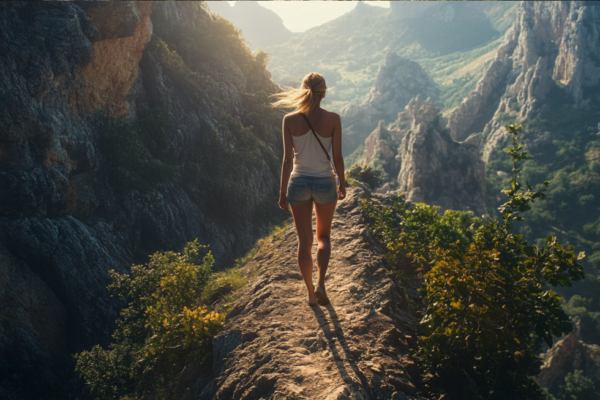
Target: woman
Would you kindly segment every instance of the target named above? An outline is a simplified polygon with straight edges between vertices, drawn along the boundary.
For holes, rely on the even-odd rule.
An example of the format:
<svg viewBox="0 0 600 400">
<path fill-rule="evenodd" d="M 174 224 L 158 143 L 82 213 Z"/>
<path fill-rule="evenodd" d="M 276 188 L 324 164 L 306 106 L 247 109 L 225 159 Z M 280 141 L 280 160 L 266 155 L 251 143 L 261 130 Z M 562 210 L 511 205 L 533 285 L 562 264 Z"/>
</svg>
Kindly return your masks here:
<svg viewBox="0 0 600 400">
<path fill-rule="evenodd" d="M 325 277 L 331 253 L 330 231 L 337 201 L 345 198 L 344 162 L 341 152 L 341 121 L 338 114 L 322 109 L 320 105 L 326 93 L 327 86 L 324 78 L 320 74 L 310 73 L 304 78 L 300 89 L 294 89 L 274 95 L 280 99 L 272 105 L 276 107 L 295 108 L 294 112 L 287 114 L 283 119 L 283 132 L 284 154 L 282 168 L 279 207 L 284 210 L 291 209 L 298 237 L 298 264 L 308 290 L 308 303 L 312 306 L 319 304 L 323 306 L 329 304 L 325 286 Z M 312 279 L 313 264 L 311 250 L 313 239 L 312 221 L 313 203 L 316 211 L 318 248 L 316 254 L 318 270 L 318 280 L 316 290 Z M 334 171 L 329 155 L 331 146 L 333 150 Z"/>
</svg>

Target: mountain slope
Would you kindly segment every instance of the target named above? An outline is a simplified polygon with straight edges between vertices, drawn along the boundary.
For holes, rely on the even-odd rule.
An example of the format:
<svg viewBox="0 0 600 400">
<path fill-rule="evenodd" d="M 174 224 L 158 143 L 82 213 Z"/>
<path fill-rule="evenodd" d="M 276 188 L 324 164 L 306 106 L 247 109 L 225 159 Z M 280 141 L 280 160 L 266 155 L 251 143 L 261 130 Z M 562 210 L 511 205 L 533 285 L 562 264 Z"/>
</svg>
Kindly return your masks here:
<svg viewBox="0 0 600 400">
<path fill-rule="evenodd" d="M 372 86 L 377 69 L 384 61 L 386 53 L 393 52 L 412 60 L 431 59 L 458 52 L 469 58 L 468 50 L 487 44 L 501 34 L 492 27 L 490 17 L 498 21 L 498 15 L 516 8 L 516 2 L 503 2 L 497 6 L 485 5 L 479 6 L 472 3 L 462 5 L 458 2 L 424 4 L 420 2 L 410 5 L 403 2 L 392 3 L 392 9 L 369 6 L 360 1 L 354 10 L 330 22 L 302 33 L 289 42 L 265 49 L 270 53 L 269 69 L 275 81 L 284 85 L 297 85 L 306 73 L 316 71 L 323 73 L 327 79 L 329 88 L 327 106 L 337 111 L 347 104 L 359 102 Z M 430 62 L 432 69 L 426 69 L 430 74 L 440 68 Z M 505 25 L 499 21 L 498 27 L 505 30 Z M 461 55 L 453 59 L 460 62 Z M 414 12 L 408 14 L 410 6 Z"/>
<path fill-rule="evenodd" d="M 294 33 L 285 27 L 281 18 L 274 11 L 260 6 L 258 2 L 254 1 L 237 1 L 232 7 L 226 1 L 208 1 L 208 6 L 212 12 L 216 13 L 229 20 L 237 27 L 242 30 L 242 34 L 249 42 L 250 48 L 255 49 L 259 48 L 264 49 L 270 46 L 279 44 L 287 41 L 294 37 Z"/>
<path fill-rule="evenodd" d="M 265 72 L 265 59 L 251 55 L 229 23 L 212 15 L 202 3 L 96 2 L 0 3 L 0 48 L 3 55 L 0 61 L 0 188 L 0 297 L 4 311 L 0 316 L 0 397 L 8 399 L 63 399 L 73 395 L 81 383 L 73 379 L 73 354 L 96 344 L 107 345 L 119 304 L 107 295 L 108 269 L 124 272 L 134 262 L 146 262 L 147 255 L 157 250 L 177 249 L 194 238 L 210 246 L 220 268 L 243 254 L 267 231 L 276 202 L 280 148 L 279 117 L 268 108 L 268 94 L 278 89 Z"/>
</svg>

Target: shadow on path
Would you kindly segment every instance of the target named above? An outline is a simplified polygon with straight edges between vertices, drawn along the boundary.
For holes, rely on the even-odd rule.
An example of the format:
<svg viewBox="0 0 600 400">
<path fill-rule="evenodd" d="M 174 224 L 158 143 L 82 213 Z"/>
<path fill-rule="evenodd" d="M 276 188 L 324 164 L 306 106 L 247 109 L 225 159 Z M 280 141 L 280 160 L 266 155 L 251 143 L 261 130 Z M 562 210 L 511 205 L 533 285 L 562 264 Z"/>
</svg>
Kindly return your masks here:
<svg viewBox="0 0 600 400">
<path fill-rule="evenodd" d="M 350 349 L 336 311 L 331 303 L 325 307 L 317 306 L 311 308 L 323 333 L 329 349 L 334 358 L 335 364 L 343 380 L 347 384 L 351 384 L 355 382 L 348 372 L 341 353 L 343 353 L 348 364 L 355 376 L 359 379 L 362 384 L 361 392 L 367 391 L 369 396 L 373 396 L 367 378 L 357 365 L 353 355 Z M 329 317 L 323 312 L 322 308 L 326 308 Z M 332 330 L 329 320 L 333 326 Z"/>
</svg>

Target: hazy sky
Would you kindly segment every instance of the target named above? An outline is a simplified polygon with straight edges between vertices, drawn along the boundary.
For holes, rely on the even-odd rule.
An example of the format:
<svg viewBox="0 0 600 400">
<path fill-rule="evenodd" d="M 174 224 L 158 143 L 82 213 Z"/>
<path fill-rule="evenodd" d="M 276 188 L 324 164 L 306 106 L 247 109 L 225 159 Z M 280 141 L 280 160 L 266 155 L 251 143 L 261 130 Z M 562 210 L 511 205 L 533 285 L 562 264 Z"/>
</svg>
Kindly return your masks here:
<svg viewBox="0 0 600 400">
<path fill-rule="evenodd" d="M 294 32 L 301 32 L 313 27 L 320 25 L 328 21 L 336 18 L 356 7 L 357 2 L 351 1 L 259 1 L 259 4 L 276 12 L 282 19 L 285 26 L 290 30 Z M 365 1 L 369 5 L 389 8 L 389 1 Z M 227 2 L 232 5 L 236 2 Z"/>
</svg>

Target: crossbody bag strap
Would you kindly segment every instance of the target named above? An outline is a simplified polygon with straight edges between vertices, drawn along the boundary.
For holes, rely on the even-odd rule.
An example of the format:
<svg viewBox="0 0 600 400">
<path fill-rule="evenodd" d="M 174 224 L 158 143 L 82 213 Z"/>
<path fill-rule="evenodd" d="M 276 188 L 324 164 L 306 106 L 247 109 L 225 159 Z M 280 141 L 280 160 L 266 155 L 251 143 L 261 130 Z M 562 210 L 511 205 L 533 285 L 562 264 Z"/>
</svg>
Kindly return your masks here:
<svg viewBox="0 0 600 400">
<path fill-rule="evenodd" d="M 305 120 L 309 126 L 314 136 L 317 140 L 319 144 L 325 153 L 326 156 L 329 162 L 332 163 L 330 156 L 328 152 L 325 148 L 315 132 L 307 117 L 302 113 L 300 113 Z"/>
</svg>

